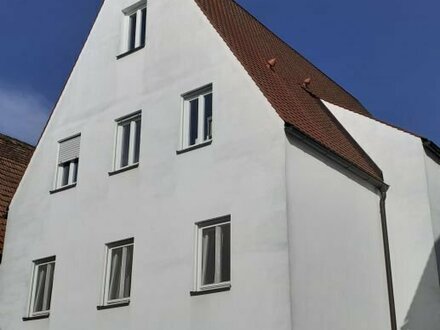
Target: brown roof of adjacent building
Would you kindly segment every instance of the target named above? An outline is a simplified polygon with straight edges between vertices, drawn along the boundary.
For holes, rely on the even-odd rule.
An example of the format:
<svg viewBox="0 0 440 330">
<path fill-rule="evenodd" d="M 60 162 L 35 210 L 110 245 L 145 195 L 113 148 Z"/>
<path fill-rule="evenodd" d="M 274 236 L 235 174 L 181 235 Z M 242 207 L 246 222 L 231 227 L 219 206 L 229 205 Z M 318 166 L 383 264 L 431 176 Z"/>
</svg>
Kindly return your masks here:
<svg viewBox="0 0 440 330">
<path fill-rule="evenodd" d="M 4 241 L 8 208 L 18 186 L 32 156 L 34 149 L 35 148 L 25 143 L 4 135 L 0 133 L 0 255 L 2 254 Z"/>
<path fill-rule="evenodd" d="M 363 115 L 371 117 L 370 113 L 362 106 L 360 102 L 347 92 L 279 38 L 239 5 L 231 0 L 195 0 L 210 22 L 271 104 L 281 118 L 288 124 L 317 143 L 376 179 L 383 180 L 382 172 L 378 167 L 322 103 L 320 99 L 327 101 Z"/>
</svg>

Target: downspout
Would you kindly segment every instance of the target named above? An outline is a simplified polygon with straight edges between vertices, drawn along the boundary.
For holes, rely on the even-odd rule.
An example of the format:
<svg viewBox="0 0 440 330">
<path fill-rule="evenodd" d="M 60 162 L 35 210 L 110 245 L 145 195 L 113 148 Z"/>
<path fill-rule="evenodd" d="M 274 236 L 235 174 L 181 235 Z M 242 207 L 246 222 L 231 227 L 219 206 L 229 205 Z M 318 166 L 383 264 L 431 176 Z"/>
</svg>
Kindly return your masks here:
<svg viewBox="0 0 440 330">
<path fill-rule="evenodd" d="M 389 186 L 384 183 L 380 189 L 380 209 L 382 229 L 383 242 L 384 246 L 385 264 L 386 270 L 387 284 L 389 304 L 391 327 L 392 330 L 397 330 L 397 322 L 395 304 L 394 292 L 392 274 L 391 261 L 391 257 L 389 245 L 389 241 L 387 224 L 386 209 L 386 205 L 387 191 Z"/>
</svg>

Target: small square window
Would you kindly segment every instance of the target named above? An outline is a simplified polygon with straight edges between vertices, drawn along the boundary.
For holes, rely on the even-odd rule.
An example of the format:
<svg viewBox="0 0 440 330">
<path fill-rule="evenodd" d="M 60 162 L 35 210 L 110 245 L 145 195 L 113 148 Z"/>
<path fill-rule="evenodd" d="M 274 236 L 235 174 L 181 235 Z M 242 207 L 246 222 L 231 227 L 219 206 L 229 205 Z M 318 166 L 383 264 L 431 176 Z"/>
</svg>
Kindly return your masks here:
<svg viewBox="0 0 440 330">
<path fill-rule="evenodd" d="M 184 149 L 208 142 L 212 140 L 213 128 L 213 123 L 212 119 L 213 113 L 213 94 L 212 85 L 208 85 L 200 89 L 183 95 L 183 103 L 181 148 Z"/>
<path fill-rule="evenodd" d="M 104 305 L 109 305 L 127 302 L 130 300 L 131 288 L 132 266 L 133 261 L 134 239 L 129 239 L 123 241 L 107 244 L 107 253 L 105 273 Z"/>
<path fill-rule="evenodd" d="M 80 150 L 80 142 L 81 136 L 77 134 L 76 136 L 63 140 L 59 142 L 59 147 L 58 162 L 55 188 L 57 189 L 76 184 L 78 177 L 79 154 Z"/>
<path fill-rule="evenodd" d="M 117 125 L 116 142 L 115 153 L 114 170 L 117 171 L 134 165 L 139 163 L 141 136 L 141 114 L 139 112 L 117 120 Z"/>
<path fill-rule="evenodd" d="M 35 261 L 34 262 L 31 289 L 31 295 L 29 307 L 29 316 L 32 317 L 47 315 L 50 313 L 50 308 L 55 267 L 55 256 L 50 258 L 42 259 Z"/>
<path fill-rule="evenodd" d="M 123 34 L 122 47 L 121 52 L 124 53 L 130 52 L 139 48 L 145 47 L 146 37 L 146 26 L 147 14 L 146 1 L 141 1 L 123 10 L 124 17 L 123 26 Z"/>
<path fill-rule="evenodd" d="M 230 273 L 230 244 L 231 240 L 230 227 L 230 216 L 203 222 L 196 224 L 196 271 L 196 291 L 203 291 L 225 287 L 229 287 L 231 278 Z"/>
</svg>

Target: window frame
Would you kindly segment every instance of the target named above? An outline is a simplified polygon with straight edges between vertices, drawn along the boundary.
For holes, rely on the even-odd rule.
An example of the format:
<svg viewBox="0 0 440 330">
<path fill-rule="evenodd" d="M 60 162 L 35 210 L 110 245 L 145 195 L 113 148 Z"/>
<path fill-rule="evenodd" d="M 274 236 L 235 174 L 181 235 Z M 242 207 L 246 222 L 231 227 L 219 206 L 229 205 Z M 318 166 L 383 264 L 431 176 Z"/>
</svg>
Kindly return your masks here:
<svg viewBox="0 0 440 330">
<path fill-rule="evenodd" d="M 213 139 L 213 123 L 214 97 L 213 84 L 211 83 L 181 95 L 181 111 L 180 118 L 181 116 L 180 132 L 179 151 L 191 150 L 203 146 L 211 144 Z M 191 128 L 190 103 L 195 100 L 198 100 L 197 140 L 194 144 L 190 144 L 190 138 L 189 136 Z M 211 133 L 209 137 L 205 139 L 205 123 L 206 115 L 205 98 L 207 95 L 211 95 L 211 108 L 210 127 Z"/>
<path fill-rule="evenodd" d="M 103 281 L 102 297 L 101 302 L 101 306 L 116 306 L 124 304 L 125 305 L 129 303 L 131 299 L 131 292 L 133 275 L 134 245 L 134 238 L 130 238 L 124 240 L 113 242 L 105 245 L 105 261 Z M 129 247 L 127 246 L 132 246 L 132 263 L 130 283 L 130 295 L 129 297 L 114 299 L 109 299 L 110 283 L 110 278 L 112 262 L 112 251 L 119 248 Z M 121 281 L 123 278 L 121 276 Z"/>
<path fill-rule="evenodd" d="M 220 227 L 228 223 L 230 231 L 229 243 L 230 252 L 231 250 L 231 238 L 232 234 L 231 227 L 231 215 L 216 218 L 209 220 L 202 221 L 195 224 L 195 231 L 194 254 L 194 292 L 199 293 L 216 291 L 218 290 L 231 288 L 231 272 L 232 252 L 230 255 L 229 260 L 230 266 L 229 281 L 222 281 L 222 282 L 204 285 L 202 283 L 202 267 L 203 245 L 202 241 L 203 237 L 203 230 L 210 228 Z"/>
<path fill-rule="evenodd" d="M 115 133 L 114 142 L 113 161 L 112 170 L 109 174 L 114 174 L 119 173 L 132 168 L 138 167 L 140 160 L 142 140 L 142 111 L 140 110 L 125 116 L 119 118 L 115 120 Z M 121 166 L 121 159 L 123 151 L 123 145 L 122 141 L 123 135 L 122 127 L 128 123 L 130 126 L 130 132 L 128 144 L 128 158 L 127 165 Z M 137 128 L 136 122 L 140 121 L 139 134 L 139 142 L 138 159 L 139 160 L 135 161 L 136 151 L 136 138 Z"/>
<path fill-rule="evenodd" d="M 29 298 L 28 309 L 27 314 L 29 318 L 36 318 L 50 315 L 53 291 L 53 287 L 55 276 L 56 256 L 48 257 L 47 258 L 37 259 L 33 261 L 31 276 L 31 282 L 29 293 Z M 49 309 L 35 312 L 33 311 L 35 306 L 35 298 L 37 287 L 37 283 L 38 269 L 41 267 L 49 264 L 53 264 L 51 269 L 52 285 L 51 283 L 50 299 L 51 301 L 49 305 Z M 47 283 L 47 275 L 45 280 Z"/>
<path fill-rule="evenodd" d="M 78 157 L 67 162 L 60 163 L 60 154 L 61 148 L 63 143 L 76 138 L 80 138 L 80 145 L 81 147 L 81 133 L 78 133 L 65 138 L 58 140 L 58 145 L 56 163 L 55 177 L 54 180 L 53 189 L 51 193 L 65 190 L 76 186 L 78 181 L 79 171 L 80 147 L 78 151 Z M 69 166 L 67 184 L 62 184 L 65 172 L 64 167 L 67 163 Z"/>
<path fill-rule="evenodd" d="M 142 0 L 122 10 L 123 19 L 122 22 L 122 26 L 120 51 L 120 55 L 117 56 L 118 59 L 134 52 L 145 47 L 146 43 L 147 33 L 147 17 L 148 13 L 147 4 L 148 1 Z M 134 32 L 133 34 L 132 18 L 135 14 L 135 21 Z M 134 35 L 134 41 L 132 38 Z"/>
</svg>

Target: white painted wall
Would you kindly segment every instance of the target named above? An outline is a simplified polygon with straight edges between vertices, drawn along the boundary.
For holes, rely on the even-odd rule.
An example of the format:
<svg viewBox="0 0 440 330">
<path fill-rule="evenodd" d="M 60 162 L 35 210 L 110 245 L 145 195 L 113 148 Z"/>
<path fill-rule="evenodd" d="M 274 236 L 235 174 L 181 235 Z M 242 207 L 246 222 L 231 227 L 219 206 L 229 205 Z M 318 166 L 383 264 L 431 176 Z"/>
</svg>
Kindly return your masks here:
<svg viewBox="0 0 440 330">
<path fill-rule="evenodd" d="M 359 329 L 359 322 L 375 329 L 386 329 L 387 308 L 379 224 L 378 195 L 294 146 L 286 145 L 284 124 L 192 0 L 148 0 L 147 45 L 144 49 L 119 60 L 121 10 L 133 3 L 127 0 L 106 0 L 103 8 L 11 206 L 4 259 L 0 271 L 0 326 L 2 330 L 174 329 L 185 330 L 312 329 L 314 324 L 323 329 Z M 232 291 L 190 298 L 189 292 L 193 289 L 193 247 L 195 222 L 229 214 L 232 219 Z M 214 83 L 214 137 L 211 146 L 176 156 L 179 143 L 181 94 L 207 84 Z M 100 303 L 105 244 L 130 237 L 135 237 L 134 261 L 131 303 L 129 307 L 100 311 L 95 308 Z M 115 119 L 140 109 L 143 117 L 140 167 L 109 178 L 108 173 L 112 168 Z M 50 319 L 24 322 L 20 319 L 26 314 L 32 260 L 53 255 L 57 257 Z M 57 154 L 57 141 L 78 132 L 82 133 L 78 183 L 76 188 L 51 195 Z M 286 179 L 286 151 L 288 171 Z"/>
<path fill-rule="evenodd" d="M 381 330 L 390 329 L 390 322 L 380 210 L 380 197 L 372 187 L 365 186 L 342 170 L 297 142 L 291 140 L 287 142 L 286 161 L 288 192 L 288 206 L 292 311 L 293 329 L 298 330 L 333 329 L 343 330 L 358 329 L 370 329 Z"/>
<path fill-rule="evenodd" d="M 440 292 L 434 248 L 433 220 L 439 228 L 438 214 L 432 215 L 432 211 L 437 213 L 429 194 L 431 189 L 431 198 L 438 198 L 440 192 L 439 179 L 439 167 L 427 158 L 420 138 L 404 132 L 366 117 L 325 102 L 326 105 L 362 147 L 374 160 L 383 171 L 386 183 L 390 185 L 386 203 L 392 267 L 396 305 L 398 328 L 408 330 L 429 330 L 438 329 L 440 314 Z M 426 161 L 428 170 L 424 170 Z"/>
<path fill-rule="evenodd" d="M 284 169 L 284 124 L 265 99 L 192 0 L 150 0 L 148 6 L 148 40 L 145 49 L 119 60 L 115 58 L 119 50 L 121 10 L 130 5 L 131 1 L 107 0 L 40 144 L 11 208 L 5 254 L 0 276 L 0 329 L 5 330 L 28 329 L 82 330 L 111 329 L 212 329 L 290 329 L 289 288 Z M 190 298 L 193 287 L 194 222 L 229 214 L 232 218 L 232 291 Z M 129 237 L 135 237 L 132 301 L 129 307 L 98 311 L 106 243 Z M 180 94 L 213 82 L 214 96 L 214 136 L 213 145 L 177 156 L 180 129 Z M 115 118 L 139 110 L 143 111 L 141 157 L 139 169 L 111 177 Z M 51 255 L 57 256 L 51 315 L 47 320 L 22 322 L 21 317 L 25 316 L 32 260 Z M 78 132 L 82 132 L 78 187 L 51 196 L 58 140 Z"/>
</svg>

